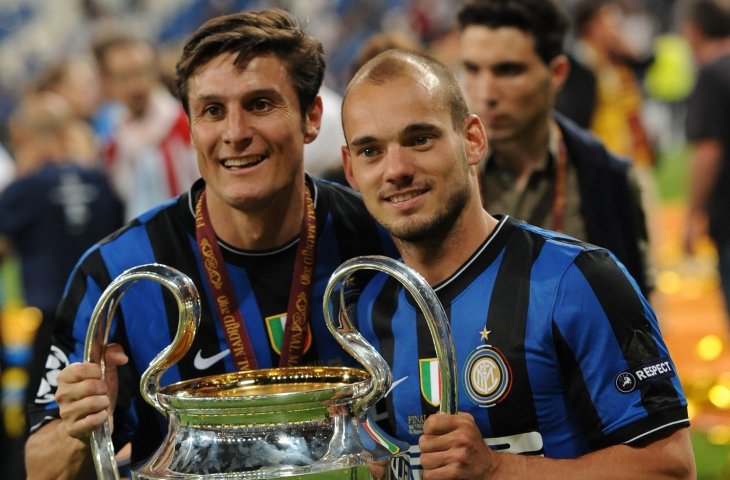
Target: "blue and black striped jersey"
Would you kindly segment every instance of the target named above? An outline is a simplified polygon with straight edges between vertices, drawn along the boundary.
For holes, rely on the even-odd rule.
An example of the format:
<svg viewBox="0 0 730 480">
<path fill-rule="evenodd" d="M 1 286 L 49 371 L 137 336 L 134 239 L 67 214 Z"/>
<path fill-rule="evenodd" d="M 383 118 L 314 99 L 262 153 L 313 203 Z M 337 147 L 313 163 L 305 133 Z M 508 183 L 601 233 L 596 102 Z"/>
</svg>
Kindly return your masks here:
<svg viewBox="0 0 730 480">
<path fill-rule="evenodd" d="M 640 441 L 662 430 L 688 426 L 686 400 L 653 311 L 627 272 L 609 251 L 508 218 L 501 218 L 497 229 L 457 272 L 434 288 L 450 319 L 458 366 L 459 410 L 473 415 L 487 442 L 493 449 L 558 458 L 573 458 L 605 446 Z M 418 470 L 417 445 L 424 419 L 439 410 L 439 372 L 435 351 L 426 321 L 402 287 L 382 273 L 373 279 L 359 298 L 357 317 L 360 331 L 380 352 L 392 367 L 395 387 L 384 400 L 392 435 L 413 445 L 414 469 Z"/>
<path fill-rule="evenodd" d="M 104 288 L 126 269 L 142 264 L 161 263 L 178 269 L 193 280 L 201 295 L 202 312 L 200 325 L 192 345 L 185 357 L 167 371 L 162 380 L 163 385 L 186 379 L 235 371 L 221 322 L 211 303 L 211 298 L 195 237 L 194 204 L 204 186 L 202 179 L 187 193 L 142 215 L 88 251 L 72 273 L 59 309 L 59 317 L 46 370 L 35 399 L 29 407 L 31 425 L 36 428 L 59 414 L 54 400 L 55 376 L 67 363 L 81 360 L 90 316 Z M 124 292 L 118 309 L 112 341 L 120 342 L 131 360 L 124 373 L 126 381 L 115 416 L 115 433 L 121 441 L 133 440 L 133 459 L 144 459 L 159 446 L 166 428 L 165 420 L 140 398 L 139 378 L 154 357 L 172 342 L 178 326 L 178 310 L 174 298 L 156 282 L 139 281 Z M 370 254 L 397 255 L 389 235 L 371 219 L 358 195 L 340 185 L 307 177 L 307 182 L 315 201 L 317 228 L 317 253 L 310 315 L 311 339 L 304 353 L 303 364 L 349 364 L 353 361 L 334 339 L 326 327 L 321 306 L 325 287 L 332 272 L 344 261 L 355 256 Z M 243 252 L 220 242 L 227 269 L 260 368 L 278 367 L 280 347 L 280 327 L 286 314 L 294 261 L 299 237 L 279 249 L 265 252 Z M 120 413 L 127 406 L 127 416 Z"/>
</svg>

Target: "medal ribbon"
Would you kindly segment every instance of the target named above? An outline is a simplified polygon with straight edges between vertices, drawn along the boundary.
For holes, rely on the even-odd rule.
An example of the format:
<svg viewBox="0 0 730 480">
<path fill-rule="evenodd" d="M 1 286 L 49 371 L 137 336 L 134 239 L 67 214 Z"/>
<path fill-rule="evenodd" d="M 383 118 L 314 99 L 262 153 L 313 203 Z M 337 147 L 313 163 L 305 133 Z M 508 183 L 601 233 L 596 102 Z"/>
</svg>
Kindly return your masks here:
<svg viewBox="0 0 730 480">
<path fill-rule="evenodd" d="M 205 189 L 196 203 L 195 211 L 196 239 L 206 273 L 206 278 L 214 298 L 215 307 L 222 322 L 228 345 L 238 370 L 249 370 L 258 368 L 253 348 L 246 330 L 242 315 L 226 271 L 224 260 L 208 214 Z M 308 322 L 311 300 L 311 290 L 315 260 L 316 232 L 315 208 L 309 190 L 305 185 L 305 211 L 303 216 L 290 291 L 284 335 L 281 349 L 280 366 L 294 366 L 300 363 L 308 330 Z"/>
</svg>

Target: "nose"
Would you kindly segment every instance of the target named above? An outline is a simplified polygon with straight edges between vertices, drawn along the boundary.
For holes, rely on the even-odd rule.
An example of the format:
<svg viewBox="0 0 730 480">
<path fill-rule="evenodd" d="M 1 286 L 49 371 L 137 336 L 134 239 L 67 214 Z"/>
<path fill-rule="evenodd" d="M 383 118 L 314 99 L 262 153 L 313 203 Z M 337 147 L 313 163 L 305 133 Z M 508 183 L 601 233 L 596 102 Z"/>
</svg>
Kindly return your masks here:
<svg viewBox="0 0 730 480">
<path fill-rule="evenodd" d="M 387 153 L 384 159 L 384 181 L 391 183 L 397 186 L 401 186 L 410 184 L 413 178 L 415 169 L 412 158 L 409 154 L 406 148 L 399 145 L 388 147 Z"/>
<path fill-rule="evenodd" d="M 232 109 L 227 112 L 224 122 L 224 127 L 222 133 L 222 141 L 227 145 L 238 146 L 242 144 L 250 142 L 251 134 L 251 127 L 245 111 L 241 109 Z"/>
<path fill-rule="evenodd" d="M 496 82 L 494 76 L 487 70 L 482 70 L 471 79 L 470 95 L 475 102 L 482 104 L 492 105 L 496 103 L 498 91 Z"/>
</svg>

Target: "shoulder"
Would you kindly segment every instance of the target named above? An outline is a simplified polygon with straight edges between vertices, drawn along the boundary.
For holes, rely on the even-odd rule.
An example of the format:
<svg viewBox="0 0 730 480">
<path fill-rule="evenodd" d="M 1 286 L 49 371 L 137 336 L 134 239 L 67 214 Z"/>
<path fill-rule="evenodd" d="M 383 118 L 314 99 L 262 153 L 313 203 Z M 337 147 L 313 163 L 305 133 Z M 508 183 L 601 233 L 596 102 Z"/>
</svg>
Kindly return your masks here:
<svg viewBox="0 0 730 480">
<path fill-rule="evenodd" d="M 96 244 L 93 248 L 102 251 L 107 258 L 124 258 L 130 263 L 141 261 L 141 257 L 150 257 L 152 251 L 160 245 L 167 244 L 170 249 L 177 248 L 176 244 L 185 243 L 187 230 L 192 227 L 194 220 L 191 213 L 188 220 L 186 215 L 188 195 L 184 194 L 157 206 L 136 217 Z"/>
<path fill-rule="evenodd" d="M 348 186 L 325 179 L 321 178 L 308 176 L 308 181 L 313 184 L 319 198 L 320 195 L 328 201 L 332 199 L 337 199 L 362 204 L 362 200 L 360 194 Z"/>
<path fill-rule="evenodd" d="M 615 256 L 608 250 L 604 248 L 555 231 L 547 230 L 524 222 L 517 224 L 516 231 L 529 238 L 529 244 L 538 246 L 539 251 L 536 257 L 536 264 L 541 266 L 544 273 L 560 276 L 571 270 L 583 271 L 590 265 L 591 272 L 596 271 L 600 274 L 610 271 L 622 278 L 625 276 Z"/>
<path fill-rule="evenodd" d="M 570 161 L 576 165 L 580 170 L 582 167 L 599 168 L 624 174 L 628 174 L 627 173 L 631 164 L 627 159 L 612 154 L 598 138 L 589 131 L 580 127 L 573 122 L 555 111 L 553 116 L 561 130 L 568 152 Z"/>
<path fill-rule="evenodd" d="M 531 238 L 533 242 L 540 242 L 546 250 L 552 254 L 563 254 L 572 258 L 583 252 L 601 248 L 563 233 L 547 229 L 522 221 L 511 219 L 515 222 L 516 231 Z"/>
<path fill-rule="evenodd" d="M 4 197 L 9 198 L 46 196 L 48 188 L 58 183 L 59 180 L 58 169 L 46 165 L 34 171 L 22 176 L 16 178 L 9 183 L 4 189 L 0 190 L 0 198 Z"/>
<path fill-rule="evenodd" d="M 397 255 L 394 245 L 389 235 L 372 217 L 367 210 L 359 193 L 346 186 L 323 179 L 312 179 L 316 196 L 316 205 L 318 228 L 322 231 L 333 232 L 343 255 L 348 258 L 359 255 L 372 254 L 384 254 L 392 257 Z"/>
<path fill-rule="evenodd" d="M 327 213 L 339 221 L 349 218 L 355 221 L 360 220 L 372 221 L 370 216 L 366 209 L 359 193 L 346 186 L 328 180 L 316 178 L 312 180 L 316 196 L 317 212 Z"/>
</svg>

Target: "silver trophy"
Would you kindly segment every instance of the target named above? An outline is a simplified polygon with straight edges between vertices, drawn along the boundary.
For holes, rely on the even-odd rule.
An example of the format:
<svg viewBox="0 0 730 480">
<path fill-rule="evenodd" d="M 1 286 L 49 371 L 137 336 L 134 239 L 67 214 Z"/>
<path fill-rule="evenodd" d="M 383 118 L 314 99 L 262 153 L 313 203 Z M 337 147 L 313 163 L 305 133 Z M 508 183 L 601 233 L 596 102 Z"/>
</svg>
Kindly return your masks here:
<svg viewBox="0 0 730 480">
<path fill-rule="evenodd" d="M 158 264 L 142 265 L 125 271 L 105 289 L 92 314 L 85 344 L 84 361 L 103 364 L 103 354 L 117 306 L 126 289 L 139 280 L 152 280 L 172 291 L 179 309 L 178 331 L 172 343 L 155 357 L 141 377 L 140 390 L 144 399 L 168 419 L 169 430 L 161 446 L 144 464 L 131 472 L 134 479 L 195 479 L 210 478 L 233 479 L 410 479 L 408 445 L 385 435 L 366 413 L 390 388 L 392 378 L 389 366 L 380 355 L 357 331 L 347 313 L 344 288 L 354 271 L 365 269 L 383 272 L 397 279 L 413 297 L 426 319 L 435 345 L 441 373 L 441 413 L 455 413 L 457 403 L 456 364 L 451 335 L 445 312 L 433 290 L 418 273 L 396 260 L 378 256 L 363 256 L 346 261 L 332 274 L 324 294 L 323 306 L 326 323 L 333 336 L 364 368 L 330 367 L 290 367 L 242 371 L 187 380 L 162 387 L 159 380 L 166 370 L 182 358 L 190 347 L 200 320 L 200 304 L 198 292 L 190 278 L 173 268 Z M 92 433 L 90 440 L 94 463 L 99 479 L 119 479 L 111 438 L 111 429 L 108 421 Z M 340 292 L 335 307 L 331 298 L 336 291 Z"/>
</svg>

